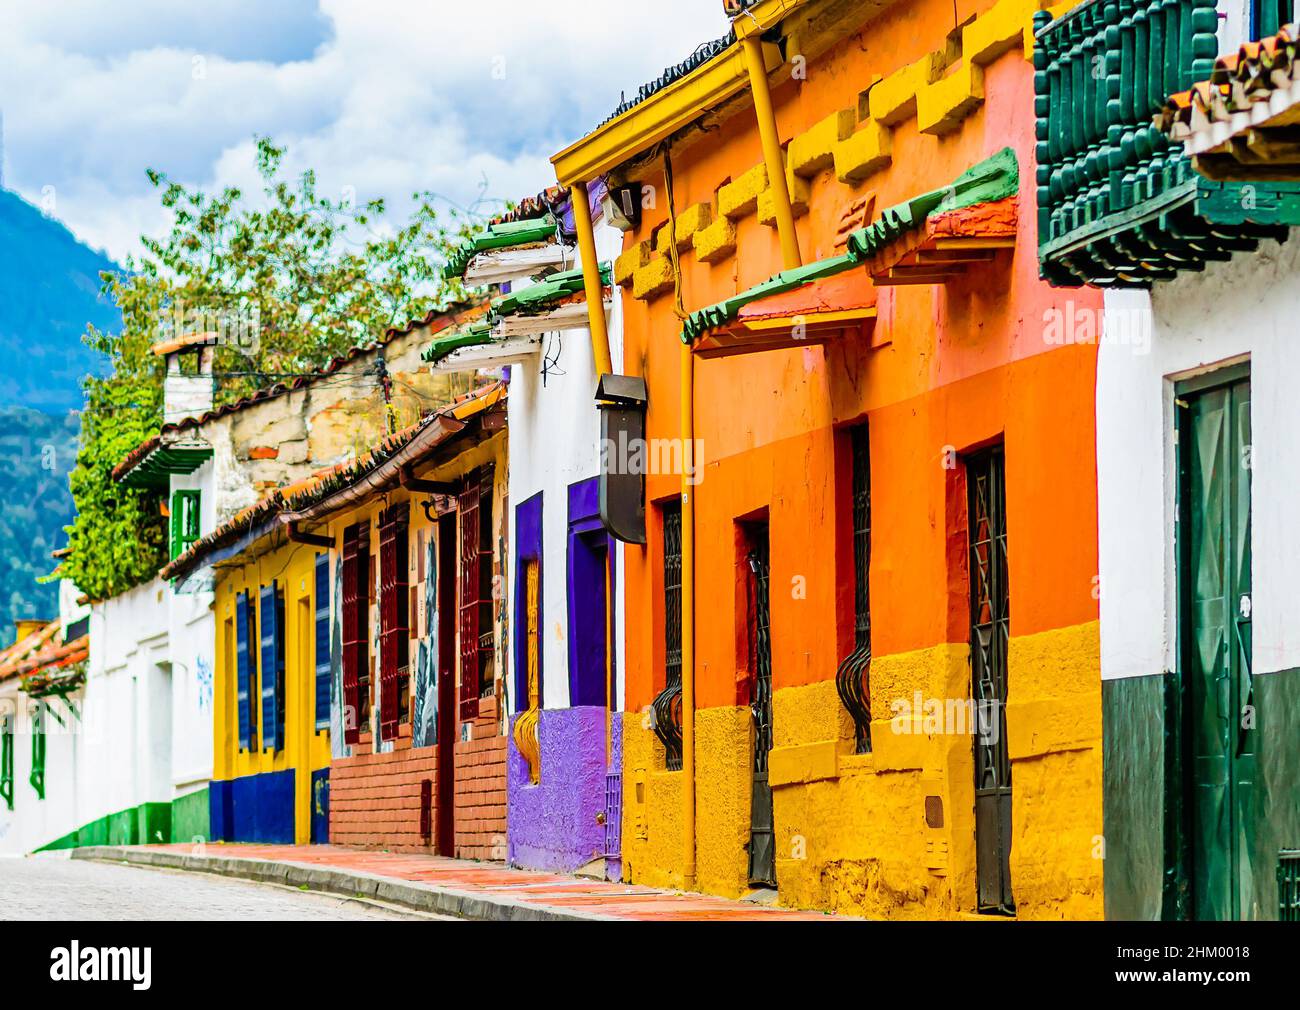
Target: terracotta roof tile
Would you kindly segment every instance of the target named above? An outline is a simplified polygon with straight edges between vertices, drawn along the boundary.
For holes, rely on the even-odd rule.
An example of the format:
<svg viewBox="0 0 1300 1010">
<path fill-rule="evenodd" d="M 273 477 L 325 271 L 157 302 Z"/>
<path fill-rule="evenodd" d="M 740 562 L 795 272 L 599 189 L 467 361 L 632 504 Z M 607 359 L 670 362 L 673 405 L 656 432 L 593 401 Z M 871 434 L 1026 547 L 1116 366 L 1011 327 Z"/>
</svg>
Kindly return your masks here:
<svg viewBox="0 0 1300 1010">
<path fill-rule="evenodd" d="M 18 641 L 0 653 L 0 680 L 27 675 L 49 668 L 64 667 L 85 659 L 88 654 L 88 636 L 83 636 L 70 643 L 62 643 L 55 640 L 61 629 L 61 621 L 56 619 Z"/>
<path fill-rule="evenodd" d="M 320 470 L 308 477 L 270 491 L 256 503 L 246 508 L 195 542 L 160 571 L 161 578 L 169 579 L 191 572 L 208 553 L 234 542 L 247 531 L 280 513 L 299 510 L 360 479 L 390 458 L 437 418 L 450 416 L 458 418 L 474 412 L 473 408 L 490 406 L 505 395 L 505 384 L 499 381 L 458 397 L 452 403 L 429 414 L 413 425 L 386 436 L 379 444 L 361 456 Z"/>
<path fill-rule="evenodd" d="M 1300 84 L 1300 26 L 1290 24 L 1282 27 L 1278 34 L 1258 42 L 1246 42 L 1235 53 L 1219 56 L 1209 78 L 1194 84 L 1189 90 L 1169 96 L 1163 109 L 1155 118 L 1155 124 L 1175 141 L 1190 141 L 1198 135 L 1214 135 L 1214 143 L 1223 143 L 1226 124 L 1230 135 L 1240 131 L 1230 126 L 1238 114 L 1256 109 L 1260 104 L 1282 99 L 1289 109 L 1300 101 L 1287 101 L 1280 93 Z M 1268 108 L 1259 111 L 1269 118 L 1285 110 Z M 1260 124 L 1252 121 L 1241 125 L 1240 129 Z"/>
<path fill-rule="evenodd" d="M 113 480 L 120 480 L 159 447 L 161 435 L 186 431 L 313 383 L 335 373 L 361 356 L 379 350 L 397 337 L 406 335 L 422 327 L 430 327 L 434 333 L 485 314 L 488 309 L 488 301 L 477 301 L 448 308 L 431 310 L 421 317 L 412 318 L 404 325 L 387 329 L 380 339 L 357 345 L 319 368 L 291 380 L 261 389 L 247 396 L 183 420 L 162 425 L 159 431 L 134 448 L 112 472 Z"/>
</svg>

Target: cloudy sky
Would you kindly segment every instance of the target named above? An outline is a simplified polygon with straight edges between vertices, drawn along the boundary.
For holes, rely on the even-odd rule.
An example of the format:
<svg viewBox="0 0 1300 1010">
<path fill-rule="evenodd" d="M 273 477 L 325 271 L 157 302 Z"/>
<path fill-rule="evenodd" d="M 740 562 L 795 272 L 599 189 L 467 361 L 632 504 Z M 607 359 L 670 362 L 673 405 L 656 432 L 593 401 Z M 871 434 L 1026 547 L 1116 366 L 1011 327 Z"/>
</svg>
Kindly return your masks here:
<svg viewBox="0 0 1300 1010">
<path fill-rule="evenodd" d="M 206 0 L 202 4 L 159 0 L 61 0 L 40 4 L 0 0 L 0 106 L 4 119 L 4 184 L 63 221 L 85 241 L 119 259 L 135 249 L 139 234 L 159 232 L 167 222 L 143 171 L 152 166 L 187 184 L 251 186 L 253 135 L 269 135 L 288 147 L 290 168 L 315 167 L 322 192 L 401 201 L 416 189 L 431 190 L 459 207 L 495 209 L 489 200 L 516 199 L 554 183 L 549 156 L 605 119 L 621 97 L 727 29 L 721 0 L 663 0 L 610 5 L 578 0 Z"/>
</svg>

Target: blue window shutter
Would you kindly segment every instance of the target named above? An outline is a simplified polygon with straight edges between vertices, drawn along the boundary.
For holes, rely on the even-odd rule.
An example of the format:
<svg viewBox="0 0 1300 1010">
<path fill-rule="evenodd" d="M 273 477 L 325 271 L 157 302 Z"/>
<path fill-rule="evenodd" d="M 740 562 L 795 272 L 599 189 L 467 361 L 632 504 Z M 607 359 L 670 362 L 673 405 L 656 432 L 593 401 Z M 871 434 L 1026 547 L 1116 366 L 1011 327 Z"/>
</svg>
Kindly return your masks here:
<svg viewBox="0 0 1300 1010">
<path fill-rule="evenodd" d="M 238 734 L 240 750 L 250 750 L 249 714 L 250 668 L 248 613 L 248 593 L 239 593 L 236 604 L 236 631 L 237 701 Z"/>
<path fill-rule="evenodd" d="M 282 749 L 282 706 L 280 702 L 282 695 L 283 650 L 282 611 L 275 585 L 263 586 L 260 591 L 260 611 L 261 635 L 260 642 L 262 685 L 261 703 L 264 749 L 275 751 Z"/>
<path fill-rule="evenodd" d="M 330 724 L 331 667 L 330 646 L 331 633 L 330 622 L 330 604 L 329 553 L 317 555 L 315 563 L 315 585 L 316 599 L 315 622 L 315 724 L 317 729 L 328 729 Z"/>
</svg>

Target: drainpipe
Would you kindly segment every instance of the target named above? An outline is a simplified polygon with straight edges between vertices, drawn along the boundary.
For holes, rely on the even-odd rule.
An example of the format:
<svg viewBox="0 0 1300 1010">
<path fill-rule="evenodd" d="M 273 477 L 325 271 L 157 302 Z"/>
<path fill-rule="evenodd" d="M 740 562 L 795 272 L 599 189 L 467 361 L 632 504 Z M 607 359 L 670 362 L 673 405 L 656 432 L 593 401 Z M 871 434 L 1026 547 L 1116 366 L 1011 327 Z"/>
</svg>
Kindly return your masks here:
<svg viewBox="0 0 1300 1010">
<path fill-rule="evenodd" d="M 782 251 L 783 269 L 794 269 L 802 264 L 786 177 L 784 161 L 763 53 L 761 38 L 757 32 L 743 38 L 741 43 L 744 51 L 756 117 L 762 145 L 769 186 L 774 199 L 777 225 Z"/>
<path fill-rule="evenodd" d="M 583 275 L 594 362 L 597 380 L 603 375 L 613 373 L 608 335 L 603 305 L 603 289 L 597 255 L 587 187 L 586 183 L 578 182 L 571 187 L 570 192 Z"/>
<path fill-rule="evenodd" d="M 683 468 L 681 491 L 682 515 L 682 586 L 681 595 L 682 617 L 682 738 L 683 777 L 682 784 L 683 861 L 683 890 L 693 890 L 696 873 L 695 745 L 694 734 L 695 699 L 694 604 L 694 505 L 692 480 L 694 475 L 693 352 L 690 344 L 683 343 L 681 350 L 681 375 L 680 420 Z"/>
</svg>

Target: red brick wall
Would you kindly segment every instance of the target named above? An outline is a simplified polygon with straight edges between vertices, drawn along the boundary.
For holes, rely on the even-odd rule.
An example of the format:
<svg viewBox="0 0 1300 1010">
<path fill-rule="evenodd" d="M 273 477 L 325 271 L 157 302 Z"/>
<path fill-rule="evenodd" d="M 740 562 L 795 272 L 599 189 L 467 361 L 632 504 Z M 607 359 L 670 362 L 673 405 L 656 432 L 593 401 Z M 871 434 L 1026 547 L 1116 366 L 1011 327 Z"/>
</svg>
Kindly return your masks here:
<svg viewBox="0 0 1300 1010">
<path fill-rule="evenodd" d="M 392 752 L 373 754 L 371 734 L 363 733 L 350 758 L 333 760 L 330 775 L 329 837 L 332 844 L 403 851 L 434 851 L 420 834 L 420 788 L 423 779 L 433 779 L 432 827 L 437 830 L 437 747 L 411 748 L 411 725 L 402 723 Z M 454 743 L 456 768 L 455 795 L 455 853 L 460 858 L 496 860 L 505 859 L 506 829 L 506 770 L 507 738 L 499 734 L 493 700 L 485 699 L 481 716 L 473 725 L 472 739 Z"/>
<path fill-rule="evenodd" d="M 455 792 L 455 817 L 456 855 L 461 858 L 503 861 L 506 857 L 506 772 L 507 736 L 498 733 L 495 699 L 482 699 L 480 703 L 480 716 L 473 725 L 472 738 L 468 741 L 458 740 L 455 746 L 456 775 Z"/>
<path fill-rule="evenodd" d="M 430 851 L 420 833 L 420 782 L 426 778 L 434 780 L 434 826 L 436 831 L 436 747 L 411 748 L 411 725 L 402 723 L 393 751 L 382 754 L 373 754 L 371 734 L 363 733 L 350 758 L 333 760 L 330 773 L 329 835 L 331 843 L 374 848 L 381 847 L 401 851 Z"/>
</svg>

